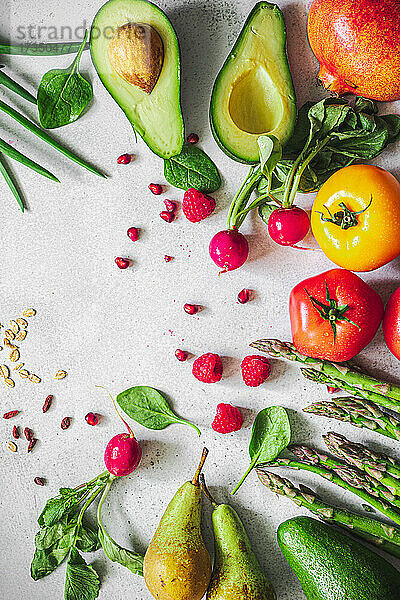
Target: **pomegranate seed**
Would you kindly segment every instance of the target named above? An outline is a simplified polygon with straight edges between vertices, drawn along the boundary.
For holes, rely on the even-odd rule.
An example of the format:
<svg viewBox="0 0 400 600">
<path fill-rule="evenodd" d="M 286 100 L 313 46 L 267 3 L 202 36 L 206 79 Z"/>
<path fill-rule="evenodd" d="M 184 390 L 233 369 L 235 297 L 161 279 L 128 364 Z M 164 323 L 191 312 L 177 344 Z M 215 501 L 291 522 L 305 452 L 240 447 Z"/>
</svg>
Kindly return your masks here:
<svg viewBox="0 0 400 600">
<path fill-rule="evenodd" d="M 53 398 L 53 396 L 52 395 L 48 395 L 46 398 L 42 408 L 43 413 L 46 413 L 50 408 L 52 404 Z"/>
<path fill-rule="evenodd" d="M 170 262 L 172 261 L 174 257 L 166 255 L 164 255 L 164 258 L 165 262 Z"/>
<path fill-rule="evenodd" d="M 178 360 L 179 361 L 183 362 L 187 360 L 188 356 L 188 352 L 184 351 L 180 349 L 176 349 L 175 354 L 175 355 Z"/>
<path fill-rule="evenodd" d="M 175 218 L 175 214 L 171 212 L 165 211 L 163 211 L 160 213 L 160 217 L 165 221 L 169 223 L 171 223 Z"/>
<path fill-rule="evenodd" d="M 177 208 L 177 204 L 174 202 L 170 200 L 167 199 L 163 201 L 166 207 L 167 211 L 172 213 L 176 212 Z"/>
<path fill-rule="evenodd" d="M 187 142 L 190 144 L 197 144 L 199 140 L 199 136 L 195 133 L 191 133 L 187 138 Z"/>
<path fill-rule="evenodd" d="M 130 266 L 131 262 L 130 259 L 121 257 L 116 257 L 115 260 L 116 265 L 121 269 L 126 269 Z"/>
<path fill-rule="evenodd" d="M 86 422 L 90 425 L 93 426 L 97 425 L 99 422 L 99 417 L 97 414 L 90 412 L 85 417 Z"/>
<path fill-rule="evenodd" d="M 7 412 L 3 414 L 3 418 L 6 419 L 10 419 L 14 417 L 19 414 L 20 411 L 16 410 L 12 410 L 12 411 Z"/>
<path fill-rule="evenodd" d="M 65 430 L 69 428 L 71 424 L 71 419 L 70 417 L 66 417 L 62 419 L 61 424 L 61 429 Z"/>
<path fill-rule="evenodd" d="M 118 157 L 117 162 L 119 164 L 129 164 L 132 160 L 132 155 L 127 153 Z"/>
<path fill-rule="evenodd" d="M 328 393 L 333 394 L 337 392 L 338 390 L 339 392 L 339 388 L 334 387 L 330 386 L 327 386 L 327 389 Z"/>
<path fill-rule="evenodd" d="M 197 305 L 190 304 L 186 303 L 184 306 L 184 310 L 187 314 L 194 315 L 198 313 L 200 309 L 201 308 Z"/>
<path fill-rule="evenodd" d="M 161 185 L 159 184 L 151 183 L 148 187 L 151 192 L 155 195 L 159 195 L 163 193 L 163 189 Z"/>
<path fill-rule="evenodd" d="M 139 231 L 136 227 L 132 227 L 127 230 L 127 234 L 131 241 L 137 241 L 139 237 Z"/>
<path fill-rule="evenodd" d="M 14 439 L 18 439 L 20 438 L 20 434 L 19 429 L 16 425 L 15 427 L 14 425 L 12 434 L 14 438 Z"/>
<path fill-rule="evenodd" d="M 29 441 L 27 452 L 30 453 L 33 449 L 35 446 L 37 442 L 37 439 L 33 438 Z"/>
<path fill-rule="evenodd" d="M 244 304 L 251 300 L 251 293 L 249 289 L 247 289 L 245 288 L 240 291 L 237 297 L 237 299 L 238 303 L 243 304 Z"/>
<path fill-rule="evenodd" d="M 26 427 L 24 430 L 24 435 L 27 441 L 30 442 L 33 438 L 33 431 L 30 429 Z"/>
<path fill-rule="evenodd" d="M 45 485 L 45 482 L 43 478 L 39 477 L 35 477 L 34 480 L 34 482 L 36 485 L 43 486 Z"/>
</svg>

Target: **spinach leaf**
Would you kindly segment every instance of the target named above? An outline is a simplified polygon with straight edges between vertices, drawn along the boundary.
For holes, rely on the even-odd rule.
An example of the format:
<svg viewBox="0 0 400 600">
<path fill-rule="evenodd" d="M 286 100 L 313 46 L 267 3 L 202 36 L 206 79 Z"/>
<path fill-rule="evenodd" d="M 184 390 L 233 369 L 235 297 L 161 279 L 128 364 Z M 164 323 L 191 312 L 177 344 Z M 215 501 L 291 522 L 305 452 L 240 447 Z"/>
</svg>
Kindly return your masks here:
<svg viewBox="0 0 400 600">
<path fill-rule="evenodd" d="M 144 556 L 124 548 L 117 544 L 106 531 L 103 525 L 99 522 L 99 538 L 105 554 L 111 561 L 116 562 L 129 569 L 133 573 L 143 576 L 143 566 Z"/>
<path fill-rule="evenodd" d="M 193 424 L 180 418 L 174 414 L 166 400 L 161 393 L 153 388 L 145 386 L 135 386 L 124 391 L 117 396 L 116 400 L 118 404 L 125 413 L 135 421 L 149 429 L 158 430 L 165 429 L 169 424 L 178 423 L 188 425 L 192 427 L 201 435 L 199 429 Z"/>
<path fill-rule="evenodd" d="M 98 597 L 100 586 L 99 578 L 93 567 L 87 564 L 76 548 L 72 548 L 70 552 L 67 564 L 65 591 L 65 600 L 93 600 Z"/>
<path fill-rule="evenodd" d="M 290 424 L 286 410 L 278 406 L 271 406 L 258 413 L 253 425 L 251 438 L 249 446 L 249 452 L 251 460 L 250 466 L 232 493 L 233 495 L 238 490 L 248 475 L 255 466 L 261 462 L 271 461 L 279 455 L 281 451 L 287 447 L 290 442 L 291 434 Z"/>
<path fill-rule="evenodd" d="M 38 89 L 37 102 L 40 124 L 45 128 L 55 128 L 63 126 L 73 122 L 78 118 L 89 102 L 92 98 L 93 94 L 92 86 L 79 72 L 79 66 L 80 60 L 87 38 L 87 31 L 85 31 L 85 35 L 79 50 L 72 64 L 66 69 L 53 69 L 44 74 Z"/>
<path fill-rule="evenodd" d="M 217 168 L 213 161 L 200 149 L 191 145 L 185 145 L 179 155 L 164 160 L 164 175 L 167 181 L 175 187 L 187 190 L 190 188 L 194 188 L 199 191 L 207 193 L 217 191 L 221 185 L 221 178 Z"/>
</svg>

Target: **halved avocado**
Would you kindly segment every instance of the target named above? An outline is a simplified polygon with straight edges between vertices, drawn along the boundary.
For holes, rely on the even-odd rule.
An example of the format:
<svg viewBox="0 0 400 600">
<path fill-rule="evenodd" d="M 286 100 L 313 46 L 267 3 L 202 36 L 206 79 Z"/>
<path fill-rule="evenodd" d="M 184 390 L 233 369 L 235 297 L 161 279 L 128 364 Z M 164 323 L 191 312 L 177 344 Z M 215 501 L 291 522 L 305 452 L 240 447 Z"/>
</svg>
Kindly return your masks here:
<svg viewBox="0 0 400 600">
<path fill-rule="evenodd" d="M 258 2 L 250 14 L 232 50 L 219 73 L 215 82 L 211 98 L 210 113 L 211 129 L 218 144 L 226 154 L 237 161 L 252 164 L 259 161 L 257 138 L 263 134 L 272 134 L 284 145 L 291 135 L 295 123 L 296 113 L 295 94 L 286 51 L 286 28 L 282 13 L 276 5 L 266 2 Z"/>
<path fill-rule="evenodd" d="M 174 29 L 163 11 L 150 2 L 143 0 L 111 0 L 101 7 L 94 19 L 91 30 L 90 45 L 92 60 L 102 82 L 109 92 L 125 113 L 135 130 L 155 153 L 164 159 L 180 153 L 184 140 L 184 128 L 180 102 L 180 55 L 178 42 Z"/>
</svg>

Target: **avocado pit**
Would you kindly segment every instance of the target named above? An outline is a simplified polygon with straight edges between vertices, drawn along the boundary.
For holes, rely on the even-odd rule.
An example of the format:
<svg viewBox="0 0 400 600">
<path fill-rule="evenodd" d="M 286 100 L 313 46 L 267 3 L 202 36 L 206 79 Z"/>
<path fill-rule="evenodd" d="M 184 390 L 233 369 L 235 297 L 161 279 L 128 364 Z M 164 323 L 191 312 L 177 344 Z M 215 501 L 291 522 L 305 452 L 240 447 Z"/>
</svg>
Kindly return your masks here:
<svg viewBox="0 0 400 600">
<path fill-rule="evenodd" d="M 138 87 L 148 94 L 150 94 L 154 88 L 161 72 L 164 58 L 164 49 L 162 40 L 159 34 L 154 28 L 147 24 L 141 23 L 129 22 L 117 28 L 114 33 L 108 45 L 107 54 L 111 65 L 118 75 L 131 84 Z"/>
</svg>

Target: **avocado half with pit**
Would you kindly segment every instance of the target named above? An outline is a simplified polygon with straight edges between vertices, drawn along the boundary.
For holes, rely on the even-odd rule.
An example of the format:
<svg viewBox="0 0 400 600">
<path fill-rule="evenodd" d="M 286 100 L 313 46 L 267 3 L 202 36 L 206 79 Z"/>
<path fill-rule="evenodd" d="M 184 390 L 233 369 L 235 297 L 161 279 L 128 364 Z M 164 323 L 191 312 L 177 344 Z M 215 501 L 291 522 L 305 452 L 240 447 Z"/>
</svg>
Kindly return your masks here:
<svg viewBox="0 0 400 600">
<path fill-rule="evenodd" d="M 101 7 L 94 19 L 91 30 L 90 43 L 92 61 L 103 84 L 125 113 L 135 130 L 143 139 L 153 152 L 163 158 L 169 158 L 180 153 L 184 140 L 184 128 L 180 102 L 180 55 L 178 41 L 172 25 L 163 11 L 153 4 L 144 0 L 111 0 Z"/>
<path fill-rule="evenodd" d="M 210 113 L 211 129 L 218 144 L 227 155 L 240 162 L 252 164 L 259 162 L 259 154 L 257 140 L 261 134 L 272 134 L 284 145 L 292 134 L 297 113 L 296 109 L 295 94 L 286 51 L 286 28 L 282 13 L 276 5 L 266 2 L 258 2 L 250 14 L 232 50 L 219 73 L 215 82 L 211 98 Z"/>
</svg>

